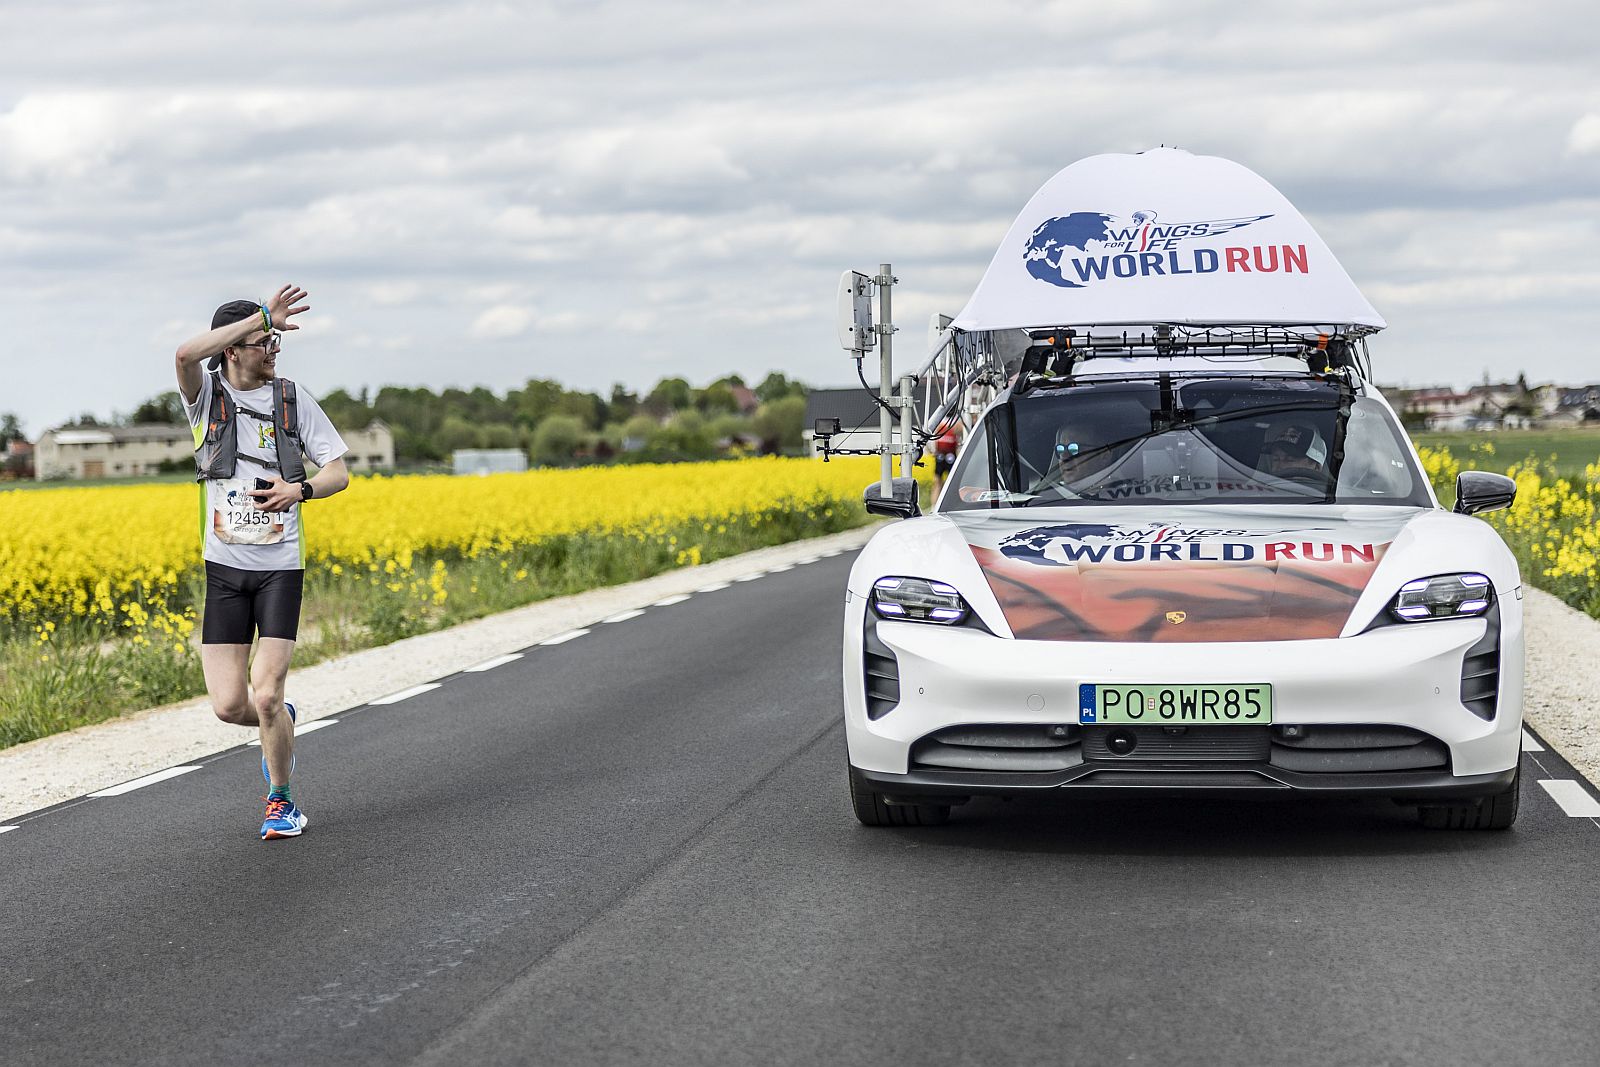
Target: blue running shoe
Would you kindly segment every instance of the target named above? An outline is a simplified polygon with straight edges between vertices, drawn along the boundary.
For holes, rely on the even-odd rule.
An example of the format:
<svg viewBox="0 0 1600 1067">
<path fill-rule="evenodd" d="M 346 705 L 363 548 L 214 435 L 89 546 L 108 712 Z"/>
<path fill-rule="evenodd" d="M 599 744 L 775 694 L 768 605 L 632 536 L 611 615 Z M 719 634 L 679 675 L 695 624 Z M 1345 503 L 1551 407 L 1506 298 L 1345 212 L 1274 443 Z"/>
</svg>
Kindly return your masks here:
<svg viewBox="0 0 1600 1067">
<path fill-rule="evenodd" d="M 297 709 L 293 703 L 285 700 L 284 705 L 293 726 L 297 720 Z M 270 790 L 271 782 L 266 758 L 264 753 L 261 760 L 261 768 L 264 779 Z M 295 763 L 293 754 L 291 754 L 291 777 L 293 773 Z"/>
<path fill-rule="evenodd" d="M 306 815 L 287 799 L 269 797 L 267 801 L 266 817 L 261 827 L 260 834 L 262 840 L 300 836 L 308 822 Z"/>
</svg>

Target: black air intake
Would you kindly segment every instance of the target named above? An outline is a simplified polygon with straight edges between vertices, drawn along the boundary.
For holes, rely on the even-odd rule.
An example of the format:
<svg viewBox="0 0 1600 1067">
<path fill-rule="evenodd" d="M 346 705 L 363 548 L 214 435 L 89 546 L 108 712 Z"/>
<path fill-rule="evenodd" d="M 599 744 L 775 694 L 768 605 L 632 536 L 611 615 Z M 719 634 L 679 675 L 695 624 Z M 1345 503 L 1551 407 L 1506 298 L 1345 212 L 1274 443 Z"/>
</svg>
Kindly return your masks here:
<svg viewBox="0 0 1600 1067">
<path fill-rule="evenodd" d="M 896 707 L 900 699 L 900 686 L 897 661 L 891 649 L 877 636 L 875 616 L 869 605 L 865 618 L 863 652 L 867 714 L 870 720 L 880 719 Z"/>
<path fill-rule="evenodd" d="M 1464 657 L 1461 678 L 1461 701 L 1473 713 L 1486 720 L 1492 720 L 1496 714 L 1498 701 L 1500 620 L 1497 600 L 1485 614 L 1486 629 L 1482 638 L 1468 650 Z"/>
</svg>

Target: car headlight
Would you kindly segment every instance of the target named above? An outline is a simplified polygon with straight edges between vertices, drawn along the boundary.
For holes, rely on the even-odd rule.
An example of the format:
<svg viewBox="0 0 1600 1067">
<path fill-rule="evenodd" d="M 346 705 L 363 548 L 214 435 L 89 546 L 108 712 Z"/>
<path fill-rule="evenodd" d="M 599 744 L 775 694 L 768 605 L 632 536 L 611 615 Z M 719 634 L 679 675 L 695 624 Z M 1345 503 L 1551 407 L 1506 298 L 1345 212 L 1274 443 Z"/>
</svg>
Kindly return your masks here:
<svg viewBox="0 0 1600 1067">
<path fill-rule="evenodd" d="M 1390 605 L 1391 614 L 1402 622 L 1413 622 L 1437 619 L 1481 616 L 1487 611 L 1495 596 L 1489 577 L 1470 572 L 1441 575 L 1410 581 L 1403 586 Z"/>
<path fill-rule="evenodd" d="M 912 577 L 891 577 L 879 578 L 874 585 L 870 604 L 880 618 L 951 625 L 961 623 L 968 616 L 969 608 L 955 588 L 945 583 Z"/>
</svg>

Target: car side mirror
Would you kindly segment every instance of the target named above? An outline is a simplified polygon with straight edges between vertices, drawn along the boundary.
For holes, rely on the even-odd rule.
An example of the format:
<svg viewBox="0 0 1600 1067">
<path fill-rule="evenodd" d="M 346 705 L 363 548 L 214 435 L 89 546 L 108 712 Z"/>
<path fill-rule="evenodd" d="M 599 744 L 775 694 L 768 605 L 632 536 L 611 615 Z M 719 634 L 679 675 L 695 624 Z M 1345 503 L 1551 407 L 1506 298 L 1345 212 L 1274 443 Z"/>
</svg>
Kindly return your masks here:
<svg viewBox="0 0 1600 1067">
<path fill-rule="evenodd" d="M 1457 497 L 1453 512 L 1461 514 L 1471 514 L 1502 509 L 1510 506 L 1516 496 L 1516 483 L 1510 478 L 1503 475 L 1480 471 L 1463 471 L 1458 476 L 1456 484 Z"/>
<path fill-rule="evenodd" d="M 881 482 L 872 482 L 864 491 L 863 498 L 867 512 L 897 518 L 913 518 L 921 515 L 918 485 L 913 477 L 896 477 L 891 480 L 891 496 L 885 498 L 881 493 Z"/>
</svg>

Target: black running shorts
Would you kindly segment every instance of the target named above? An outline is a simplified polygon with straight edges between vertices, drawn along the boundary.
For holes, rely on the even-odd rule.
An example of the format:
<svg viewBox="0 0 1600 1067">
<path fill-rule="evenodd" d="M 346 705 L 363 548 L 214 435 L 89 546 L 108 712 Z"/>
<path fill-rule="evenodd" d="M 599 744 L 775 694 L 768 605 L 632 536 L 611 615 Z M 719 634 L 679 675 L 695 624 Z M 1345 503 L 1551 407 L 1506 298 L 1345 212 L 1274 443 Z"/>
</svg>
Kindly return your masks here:
<svg viewBox="0 0 1600 1067">
<path fill-rule="evenodd" d="M 263 571 L 246 570 L 206 561 L 207 588 L 202 627 L 202 643 L 207 644 L 250 644 L 256 632 L 262 637 L 296 640 L 302 597 L 304 571 L 298 569 Z"/>
</svg>

